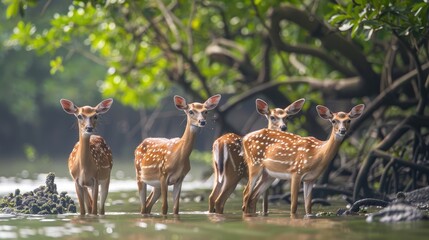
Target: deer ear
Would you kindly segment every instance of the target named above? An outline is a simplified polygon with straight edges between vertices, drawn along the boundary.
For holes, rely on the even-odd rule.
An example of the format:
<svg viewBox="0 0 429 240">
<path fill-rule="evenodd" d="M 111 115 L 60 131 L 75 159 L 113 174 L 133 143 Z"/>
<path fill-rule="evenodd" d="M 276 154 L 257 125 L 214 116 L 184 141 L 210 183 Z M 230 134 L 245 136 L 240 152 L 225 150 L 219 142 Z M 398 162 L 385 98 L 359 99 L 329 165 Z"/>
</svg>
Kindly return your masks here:
<svg viewBox="0 0 429 240">
<path fill-rule="evenodd" d="M 221 98 L 221 96 L 222 95 L 218 94 L 216 95 L 215 95 L 211 97 L 205 101 L 204 106 L 205 106 L 207 110 L 211 110 L 217 107 L 218 104 Z"/>
<path fill-rule="evenodd" d="M 77 112 L 77 108 L 72 101 L 66 99 L 62 99 L 61 98 L 60 103 L 64 111 L 69 114 L 75 114 Z"/>
<path fill-rule="evenodd" d="M 297 100 L 291 104 L 286 108 L 285 107 L 285 112 L 289 115 L 294 115 L 298 113 L 302 108 L 305 102 L 305 100 L 306 99 L 302 98 L 298 100 Z"/>
<path fill-rule="evenodd" d="M 111 98 L 107 99 L 106 99 L 99 103 L 96 107 L 96 112 L 99 114 L 103 114 L 107 112 L 110 108 L 113 102 L 113 99 Z"/>
<path fill-rule="evenodd" d="M 333 115 L 331 111 L 326 107 L 321 105 L 317 105 L 316 108 L 316 109 L 318 113 L 321 118 L 329 120 L 333 118 Z"/>
<path fill-rule="evenodd" d="M 188 106 L 185 99 L 182 97 L 178 95 L 175 95 L 174 98 L 174 102 L 177 109 L 181 110 L 185 110 L 189 107 Z"/>
<path fill-rule="evenodd" d="M 352 108 L 348 115 L 351 119 L 360 117 L 363 112 L 363 111 L 365 107 L 365 105 L 363 104 L 359 104 Z"/>
<path fill-rule="evenodd" d="M 264 115 L 269 115 L 269 111 L 268 104 L 264 101 L 263 100 L 258 98 L 255 103 L 256 103 L 256 109 L 259 114 Z"/>
</svg>

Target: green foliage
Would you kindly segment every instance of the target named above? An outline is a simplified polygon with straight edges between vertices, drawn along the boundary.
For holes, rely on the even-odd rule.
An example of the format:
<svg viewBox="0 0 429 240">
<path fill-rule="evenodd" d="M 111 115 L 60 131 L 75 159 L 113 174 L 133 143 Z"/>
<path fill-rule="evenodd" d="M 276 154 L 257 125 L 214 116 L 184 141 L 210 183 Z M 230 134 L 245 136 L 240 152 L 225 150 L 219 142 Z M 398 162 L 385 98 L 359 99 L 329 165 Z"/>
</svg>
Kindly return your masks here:
<svg viewBox="0 0 429 240">
<path fill-rule="evenodd" d="M 211 152 L 207 152 L 195 150 L 193 150 L 191 154 L 190 159 L 192 161 L 206 163 L 207 165 L 211 165 L 212 161 L 212 154 Z"/>
<path fill-rule="evenodd" d="M 252 88 L 257 83 L 252 83 L 238 70 L 236 65 L 230 65 L 211 59 L 206 52 L 208 46 L 213 43 L 213 39 L 223 38 L 233 41 L 236 47 L 225 48 L 233 57 L 242 61 L 248 61 L 257 72 L 264 66 L 261 60 L 261 47 L 267 32 L 266 23 L 269 10 L 283 4 L 276 0 L 261 1 L 257 0 L 235 1 L 158 1 L 104 1 L 100 0 L 86 1 L 70 1 L 66 10 L 53 6 L 53 11 L 46 13 L 49 22 L 38 22 L 34 20 L 19 19 L 7 44 L 9 48 L 24 48 L 50 57 L 50 74 L 55 74 L 56 81 L 45 82 L 44 89 L 55 96 L 62 84 L 76 84 L 77 89 L 95 89 L 101 91 L 104 96 L 114 97 L 124 104 L 137 108 L 153 108 L 170 93 L 171 87 L 183 87 L 198 96 L 207 97 L 208 89 L 213 93 L 241 93 Z M 316 15 L 327 18 L 342 31 L 350 31 L 352 36 L 360 43 L 370 62 L 376 63 L 373 67 L 380 73 L 385 51 L 375 51 L 374 42 L 364 41 L 373 37 L 376 31 L 379 39 L 386 39 L 393 32 L 405 37 L 414 45 L 427 36 L 428 26 L 428 5 L 426 1 L 399 0 L 389 1 L 355 0 L 351 5 L 348 1 L 326 4 L 319 4 L 314 1 L 291 1 L 287 2 Z M 293 56 L 273 49 L 270 68 L 271 82 L 289 81 L 287 76 L 310 76 L 322 79 L 334 79 L 344 77 L 317 57 L 306 55 Z M 296 45 L 300 44 L 316 48 L 321 47 L 321 41 L 311 33 L 288 21 L 283 21 L 280 35 L 289 44 Z M 322 96 L 311 92 L 308 86 L 301 85 L 296 89 L 289 87 L 281 89 L 291 100 L 304 96 L 309 100 L 320 104 Z M 3 0 L 6 5 L 9 19 L 15 17 L 20 10 L 43 1 Z M 82 69 L 94 77 L 89 69 L 97 68 L 96 73 L 104 74 L 103 79 L 97 78 L 81 84 L 69 79 L 80 78 L 80 73 L 73 75 L 68 69 Z M 85 67 L 77 63 L 71 63 L 70 54 L 79 53 L 94 63 Z M 290 63 L 293 57 L 305 68 L 299 70 Z M 78 90 L 65 88 L 66 95 L 73 96 Z M 329 52 L 335 57 L 339 53 Z M 49 101 L 53 101 L 54 97 L 49 96 Z M 68 80 L 58 80 L 66 76 Z"/>
<path fill-rule="evenodd" d="M 149 108 L 156 106 L 169 92 L 174 83 L 187 87 L 206 98 L 205 83 L 212 92 L 227 93 L 236 93 L 249 89 L 251 86 L 240 81 L 243 77 L 236 69 L 210 60 L 205 53 L 206 48 L 211 42 L 214 36 L 218 37 L 227 35 L 244 49 L 257 69 L 261 67 L 260 56 L 261 38 L 253 36 L 262 36 L 265 30 L 262 22 L 269 8 L 279 6 L 279 1 L 254 1 L 256 12 L 252 1 L 181 2 L 172 10 L 174 26 L 166 20 L 161 5 L 168 7 L 169 2 L 163 1 L 73 1 L 65 12 L 56 12 L 51 15 L 50 23 L 45 27 L 33 21 L 19 20 L 9 41 L 11 47 L 23 46 L 40 54 L 56 55 L 50 62 L 50 73 L 58 77 L 67 71 L 67 53 L 63 49 L 74 49 L 84 55 L 97 59 L 97 63 L 105 66 L 107 71 L 102 83 L 97 85 L 104 96 L 113 96 L 126 105 Z M 313 58 L 299 58 L 304 65 L 315 66 L 303 74 L 293 68 L 289 69 L 292 74 L 322 76 L 331 70 L 322 71 L 324 63 Z M 308 38 L 309 34 L 292 25 L 283 34 L 293 43 L 307 42 L 311 44 L 318 44 Z M 275 81 L 279 81 L 286 70 L 280 55 L 273 55 L 272 73 Z M 166 53 L 168 49 L 176 49 L 183 52 L 194 62 L 204 79 L 190 69 L 189 65 L 183 57 Z M 9 8 L 16 8 L 16 1 L 5 1 Z M 243 58 L 242 53 L 231 49 L 232 53 L 238 58 Z M 159 39 L 157 31 L 161 32 L 168 39 Z M 184 73 L 183 82 L 173 79 Z M 157 30 L 153 30 L 153 23 L 157 24 Z M 292 1 L 293 4 L 301 4 L 301 1 Z M 9 17 L 16 15 L 15 11 Z M 30 3 L 22 1 L 26 5 Z"/>
<path fill-rule="evenodd" d="M 8 19 L 15 16 L 19 14 L 21 17 L 24 16 L 25 9 L 30 6 L 34 6 L 37 4 L 38 0 L 2 0 L 3 3 L 8 6 L 6 10 L 6 16 Z"/>
<path fill-rule="evenodd" d="M 42 16 L 39 9 L 28 8 L 25 12 L 25 17 L 21 18 L 14 16 L 6 21 L 6 14 L 0 15 L 2 22 L 0 26 L 0 86 L 0 103 L 21 123 L 26 123 L 36 126 L 40 123 L 42 116 L 39 112 L 48 106 L 54 106 L 58 109 L 58 99 L 63 98 L 74 98 L 79 97 L 78 103 L 99 101 L 100 97 L 96 85 L 106 68 L 98 64 L 95 64 L 75 53 L 79 51 L 87 53 L 76 46 L 68 49 L 59 49 L 53 48 L 60 41 L 47 38 L 37 37 L 37 27 L 44 28 L 49 23 L 49 19 L 55 15 L 55 11 L 59 11 L 64 8 L 63 4 L 68 1 L 53 1 Z M 52 55 L 36 55 L 28 50 L 37 50 L 37 53 L 53 52 L 52 48 L 58 54 L 51 59 Z M 37 1 L 22 1 L 25 9 Z M 0 5 L 0 11 L 6 12 L 9 6 Z M 4 4 L 13 4 L 19 1 L 3 1 Z M 55 77 L 50 74 L 55 72 Z M 49 35 L 47 31 L 43 34 Z M 81 79 L 86 81 L 75 81 Z"/>
<path fill-rule="evenodd" d="M 397 35 L 409 40 L 410 44 L 416 47 L 419 41 L 427 37 L 429 29 L 428 20 L 428 11 L 429 5 L 427 0 L 421 0 L 417 1 L 413 0 L 384 0 L 380 1 L 368 0 L 355 0 L 352 5 L 348 2 L 343 4 L 334 5 L 334 12 L 330 18 L 330 23 L 339 25 L 339 31 L 351 31 L 352 37 L 363 36 L 369 41 L 375 32 L 380 31 L 394 32 Z"/>
<path fill-rule="evenodd" d="M 51 72 L 50 70 L 51 75 L 54 75 L 57 71 L 62 72 L 64 71 L 64 67 L 62 63 L 62 58 L 60 57 L 55 58 L 57 59 L 51 60 L 50 64 L 51 68 Z"/>
<path fill-rule="evenodd" d="M 32 146 L 27 144 L 27 145 L 24 146 L 24 152 L 26 157 L 28 161 L 33 162 L 37 157 L 37 150 Z"/>
</svg>

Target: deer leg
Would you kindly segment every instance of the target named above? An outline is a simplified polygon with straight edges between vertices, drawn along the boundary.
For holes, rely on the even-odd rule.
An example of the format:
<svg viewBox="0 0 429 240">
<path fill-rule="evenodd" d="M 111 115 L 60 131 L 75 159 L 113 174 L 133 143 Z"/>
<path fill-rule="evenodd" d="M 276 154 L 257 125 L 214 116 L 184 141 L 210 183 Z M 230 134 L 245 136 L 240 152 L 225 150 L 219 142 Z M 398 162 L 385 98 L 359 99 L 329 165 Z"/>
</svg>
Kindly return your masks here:
<svg viewBox="0 0 429 240">
<path fill-rule="evenodd" d="M 311 211 L 312 205 L 311 203 L 312 199 L 312 190 L 314 182 L 312 181 L 310 182 L 304 182 L 303 185 L 304 197 L 305 207 L 306 215 L 311 215 L 312 209 Z"/>
<path fill-rule="evenodd" d="M 166 176 L 162 175 L 164 176 L 161 176 L 160 183 L 162 203 L 162 213 L 163 215 L 167 215 L 168 207 L 167 195 L 168 193 L 168 186 Z"/>
<path fill-rule="evenodd" d="M 92 214 L 97 215 L 97 211 L 98 211 L 97 207 L 98 194 L 99 188 L 98 179 L 94 178 L 93 183 L 92 192 L 91 190 L 92 196 L 91 194 L 92 202 Z"/>
<path fill-rule="evenodd" d="M 272 182 L 276 179 L 271 177 L 264 171 L 262 171 L 262 173 L 254 188 L 253 195 L 251 195 L 251 201 L 252 203 L 251 208 L 253 209 L 253 213 L 256 213 L 256 205 L 258 200 L 261 195 L 267 192 L 267 190 L 272 183 Z"/>
<path fill-rule="evenodd" d="M 243 193 L 243 198 L 242 211 L 246 210 L 245 209 L 245 203 L 244 199 L 246 195 L 247 197 L 249 190 L 248 191 L 249 186 L 248 183 L 247 183 L 244 188 Z"/>
<path fill-rule="evenodd" d="M 139 181 L 137 182 L 139 194 L 141 206 L 141 210 L 140 212 L 141 214 L 145 214 L 146 212 L 146 198 L 147 184 L 145 182 Z"/>
<path fill-rule="evenodd" d="M 146 202 L 146 213 L 149 214 L 150 214 L 151 210 L 153 206 L 159 198 L 161 195 L 161 190 L 162 189 L 153 187 L 153 188 L 150 194 L 149 195 L 148 200 Z"/>
<path fill-rule="evenodd" d="M 85 200 L 84 202 L 85 196 L 85 191 L 84 187 L 80 186 L 76 179 L 75 184 L 75 186 L 78 199 L 80 209 L 80 213 L 81 215 L 85 215 Z"/>
<path fill-rule="evenodd" d="M 221 214 L 223 214 L 224 208 L 225 203 L 230 196 L 234 191 L 237 185 L 241 178 L 241 176 L 237 178 L 237 175 L 232 176 L 224 177 L 224 181 L 223 182 L 222 187 L 215 202 L 215 207 L 216 213 Z"/>
<path fill-rule="evenodd" d="M 176 216 L 179 212 L 179 208 L 180 196 L 182 183 L 183 179 L 180 179 L 175 185 L 174 183 L 173 192 L 173 201 L 174 203 L 173 212 Z"/>
<path fill-rule="evenodd" d="M 92 212 L 93 204 L 93 200 L 92 200 L 90 192 L 92 192 L 91 188 L 85 187 L 83 187 L 84 191 L 83 193 L 85 205 L 86 206 L 86 210 L 90 215 Z"/>
<path fill-rule="evenodd" d="M 267 215 L 268 213 L 268 200 L 269 190 L 269 186 L 266 191 L 265 191 L 263 196 L 262 211 L 264 215 Z"/>
<path fill-rule="evenodd" d="M 219 195 L 219 190 L 220 192 L 221 185 L 218 181 L 218 177 L 216 173 L 215 173 L 213 189 L 209 197 L 209 213 L 214 213 L 215 211 L 215 202 Z"/>
<path fill-rule="evenodd" d="M 291 176 L 291 215 L 295 215 L 297 210 L 298 195 L 300 186 L 300 182 L 301 180 L 299 175 L 295 174 Z"/>
<path fill-rule="evenodd" d="M 150 204 L 151 202 L 152 204 L 153 205 L 159 198 L 160 194 L 159 188 L 152 187 L 152 189 L 146 199 L 146 210 Z M 154 194 L 156 190 L 157 191 L 159 192 L 158 194 L 159 196 L 155 196 L 155 200 L 154 198 Z"/>
<path fill-rule="evenodd" d="M 105 201 L 106 201 L 109 189 L 110 181 L 110 177 L 107 178 L 107 179 L 100 183 L 100 215 L 104 215 L 105 213 Z"/>
<path fill-rule="evenodd" d="M 262 168 L 258 167 L 254 167 L 250 169 L 250 165 L 249 167 L 249 178 L 248 183 L 244 191 L 243 202 L 244 208 L 244 212 L 247 213 L 253 213 L 257 210 L 255 209 L 250 209 L 252 208 L 250 204 L 252 201 L 252 195 L 254 195 L 254 193 L 255 187 L 262 173 Z"/>
</svg>

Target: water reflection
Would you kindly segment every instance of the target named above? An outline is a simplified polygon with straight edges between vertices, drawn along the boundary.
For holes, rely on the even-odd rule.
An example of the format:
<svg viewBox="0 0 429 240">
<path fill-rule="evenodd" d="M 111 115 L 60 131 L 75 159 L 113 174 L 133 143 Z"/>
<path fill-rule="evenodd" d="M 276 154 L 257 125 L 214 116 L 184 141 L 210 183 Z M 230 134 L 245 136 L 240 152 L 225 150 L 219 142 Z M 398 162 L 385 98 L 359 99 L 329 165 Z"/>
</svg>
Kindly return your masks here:
<svg viewBox="0 0 429 240">
<path fill-rule="evenodd" d="M 389 225 L 376 223 L 372 224 L 366 223 L 363 217 L 356 216 L 344 217 L 307 218 L 300 213 L 292 218 L 284 205 L 274 206 L 268 216 L 256 215 L 250 217 L 242 215 L 241 208 L 241 201 L 236 200 L 236 206 L 230 204 L 230 209 L 224 214 L 216 214 L 205 211 L 207 204 L 191 202 L 183 205 L 183 211 L 179 215 L 169 214 L 165 216 L 158 213 L 160 209 L 155 209 L 154 214 L 142 215 L 136 211 L 140 203 L 112 206 L 105 216 L 70 214 L 42 216 L 38 215 L 22 215 L 0 214 L 0 239 L 8 238 L 37 239 L 56 238 L 57 240 L 68 239 L 181 239 L 282 239 L 343 239 L 347 236 L 351 236 L 355 239 L 375 238 L 396 239 L 411 238 L 427 232 L 429 228 L 429 223 L 425 222 L 406 224 Z M 112 195 L 112 199 L 120 199 L 118 195 Z M 120 196 L 128 198 L 133 194 Z M 325 208 L 322 211 L 328 211 L 333 209 Z"/>
<path fill-rule="evenodd" d="M 227 215 L 214 213 L 208 213 L 207 216 L 209 221 L 215 223 L 219 223 L 223 222 L 227 220 Z"/>
<path fill-rule="evenodd" d="M 16 226 L 6 225 L 0 225 L 0 238 L 5 238 L 3 239 L 12 238 L 17 238 L 16 229 L 17 229 Z"/>
</svg>

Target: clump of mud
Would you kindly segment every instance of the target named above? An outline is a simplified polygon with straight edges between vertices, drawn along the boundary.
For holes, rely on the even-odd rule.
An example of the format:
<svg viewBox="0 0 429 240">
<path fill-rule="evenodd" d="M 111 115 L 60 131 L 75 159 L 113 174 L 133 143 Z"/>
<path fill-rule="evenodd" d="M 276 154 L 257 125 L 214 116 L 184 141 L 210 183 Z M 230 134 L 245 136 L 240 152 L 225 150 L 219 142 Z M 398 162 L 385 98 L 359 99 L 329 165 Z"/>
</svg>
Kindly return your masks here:
<svg viewBox="0 0 429 240">
<path fill-rule="evenodd" d="M 14 193 L 10 193 L 2 198 L 0 198 L 0 212 L 11 214 L 38 214 L 42 215 L 51 214 L 76 213 L 76 205 L 67 192 L 62 192 L 58 194 L 56 185 L 54 181 L 55 179 L 55 174 L 51 172 L 46 177 L 46 186 L 40 186 L 32 191 L 21 194 L 19 189 L 16 189 Z"/>
</svg>

